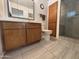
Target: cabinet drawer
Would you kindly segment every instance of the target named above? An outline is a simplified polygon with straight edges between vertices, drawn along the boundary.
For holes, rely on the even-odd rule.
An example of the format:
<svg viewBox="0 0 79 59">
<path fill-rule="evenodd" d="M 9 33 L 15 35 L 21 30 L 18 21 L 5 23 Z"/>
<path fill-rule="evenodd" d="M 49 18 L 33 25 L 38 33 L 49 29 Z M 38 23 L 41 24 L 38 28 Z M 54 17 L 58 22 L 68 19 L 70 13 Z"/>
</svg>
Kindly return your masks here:
<svg viewBox="0 0 79 59">
<path fill-rule="evenodd" d="M 26 28 L 36 28 L 41 27 L 41 24 L 39 23 L 27 23 L 26 26 Z"/>
<path fill-rule="evenodd" d="M 3 29 L 14 29 L 21 28 L 25 28 L 25 23 L 21 23 L 9 22 L 4 22 L 2 23 L 3 25 Z"/>
</svg>

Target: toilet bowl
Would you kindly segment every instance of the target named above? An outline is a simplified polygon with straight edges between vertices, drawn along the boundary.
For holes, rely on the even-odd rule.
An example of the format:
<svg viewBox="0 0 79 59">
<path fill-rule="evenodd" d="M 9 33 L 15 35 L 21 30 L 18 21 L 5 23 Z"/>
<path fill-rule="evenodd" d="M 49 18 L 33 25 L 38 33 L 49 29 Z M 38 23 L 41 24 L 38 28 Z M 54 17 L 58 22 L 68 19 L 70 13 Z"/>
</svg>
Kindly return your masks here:
<svg viewBox="0 0 79 59">
<path fill-rule="evenodd" d="M 43 38 L 46 40 L 50 40 L 50 35 L 52 34 L 52 30 L 42 30 L 43 34 Z"/>
</svg>

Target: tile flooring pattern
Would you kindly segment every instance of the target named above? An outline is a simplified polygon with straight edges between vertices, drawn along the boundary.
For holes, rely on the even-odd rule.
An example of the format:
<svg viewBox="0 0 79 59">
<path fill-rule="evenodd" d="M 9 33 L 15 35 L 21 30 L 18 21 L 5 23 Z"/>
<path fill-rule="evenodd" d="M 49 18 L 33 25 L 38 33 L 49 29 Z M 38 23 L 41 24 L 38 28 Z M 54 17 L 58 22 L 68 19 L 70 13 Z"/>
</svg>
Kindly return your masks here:
<svg viewBox="0 0 79 59">
<path fill-rule="evenodd" d="M 10 56 L 3 59 L 79 59 L 79 40 L 65 37 L 60 37 L 60 39 L 56 40 L 51 39 L 51 41 L 42 40 L 42 41 L 38 43 L 24 48 L 11 52 L 6 55 L 6 56 Z"/>
</svg>

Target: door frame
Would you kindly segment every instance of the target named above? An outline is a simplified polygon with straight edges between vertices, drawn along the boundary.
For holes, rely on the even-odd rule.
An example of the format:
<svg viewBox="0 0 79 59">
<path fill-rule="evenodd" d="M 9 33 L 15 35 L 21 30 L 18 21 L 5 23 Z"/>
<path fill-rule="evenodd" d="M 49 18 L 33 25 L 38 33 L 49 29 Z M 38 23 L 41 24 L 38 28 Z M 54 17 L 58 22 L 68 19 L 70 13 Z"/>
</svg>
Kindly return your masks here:
<svg viewBox="0 0 79 59">
<path fill-rule="evenodd" d="M 57 0 L 51 3 L 54 4 L 56 2 L 58 2 L 58 6 L 57 15 L 57 20 L 56 33 L 56 38 L 59 39 L 59 30 L 60 18 L 60 10 L 61 4 L 61 0 Z M 49 20 L 48 16 L 49 17 L 49 6 L 52 4 L 48 4 L 48 14 L 47 12 L 48 15 L 47 19 L 48 17 L 48 21 Z M 49 24 L 49 21 L 48 22 Z"/>
</svg>

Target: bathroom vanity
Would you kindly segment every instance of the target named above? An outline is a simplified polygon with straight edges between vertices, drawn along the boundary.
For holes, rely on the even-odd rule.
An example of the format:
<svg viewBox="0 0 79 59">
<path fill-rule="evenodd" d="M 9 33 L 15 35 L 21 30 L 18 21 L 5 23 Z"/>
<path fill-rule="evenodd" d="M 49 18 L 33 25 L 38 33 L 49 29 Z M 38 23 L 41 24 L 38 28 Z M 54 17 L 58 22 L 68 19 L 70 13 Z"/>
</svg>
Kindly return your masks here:
<svg viewBox="0 0 79 59">
<path fill-rule="evenodd" d="M 0 22 L 1 27 L 2 31 L 1 35 L 2 34 L 3 50 L 7 52 L 8 51 L 12 50 L 25 46 L 32 44 L 41 40 L 41 24 L 39 23 L 35 23 L 23 22 L 25 23 L 21 22 L 22 23 L 16 22 Z"/>
</svg>

